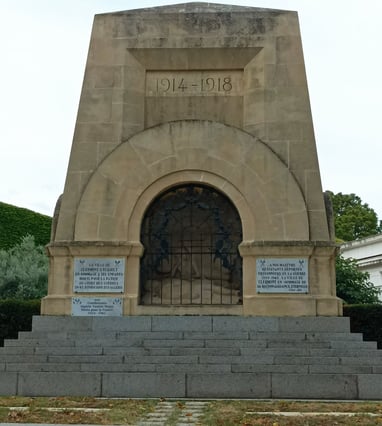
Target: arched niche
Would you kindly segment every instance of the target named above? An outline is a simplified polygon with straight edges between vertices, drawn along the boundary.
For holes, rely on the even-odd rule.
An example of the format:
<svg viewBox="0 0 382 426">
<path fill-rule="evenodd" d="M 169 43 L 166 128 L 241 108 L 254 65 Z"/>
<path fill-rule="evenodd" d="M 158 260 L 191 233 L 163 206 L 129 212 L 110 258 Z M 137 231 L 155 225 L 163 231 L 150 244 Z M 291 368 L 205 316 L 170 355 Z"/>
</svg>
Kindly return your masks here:
<svg viewBox="0 0 382 426">
<path fill-rule="evenodd" d="M 142 222 L 140 239 L 144 249 L 144 253 L 140 265 L 140 304 L 149 305 L 229 305 L 242 304 L 242 261 L 239 251 L 239 245 L 242 241 L 242 229 L 240 217 L 234 205 L 225 195 L 208 185 L 197 183 L 188 183 L 173 187 L 158 195 L 149 206 L 146 211 Z"/>
</svg>

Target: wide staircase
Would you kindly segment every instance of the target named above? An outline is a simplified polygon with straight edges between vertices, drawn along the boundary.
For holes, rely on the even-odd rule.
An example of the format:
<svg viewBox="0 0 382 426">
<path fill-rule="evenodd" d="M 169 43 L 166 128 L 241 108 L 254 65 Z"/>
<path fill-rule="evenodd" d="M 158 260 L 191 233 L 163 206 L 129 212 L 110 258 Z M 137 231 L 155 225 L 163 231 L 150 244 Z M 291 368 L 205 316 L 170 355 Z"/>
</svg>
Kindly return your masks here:
<svg viewBox="0 0 382 426">
<path fill-rule="evenodd" d="M 361 334 L 350 333 L 349 317 L 245 317 L 221 316 L 146 316 L 124 317 L 90 317 L 35 316 L 31 332 L 20 332 L 18 340 L 6 340 L 4 347 L 0 349 L 0 395 L 49 396 L 153 397 L 182 398 L 284 398 L 357 399 L 382 399 L 382 350 L 377 350 L 376 342 L 364 342 Z"/>
</svg>

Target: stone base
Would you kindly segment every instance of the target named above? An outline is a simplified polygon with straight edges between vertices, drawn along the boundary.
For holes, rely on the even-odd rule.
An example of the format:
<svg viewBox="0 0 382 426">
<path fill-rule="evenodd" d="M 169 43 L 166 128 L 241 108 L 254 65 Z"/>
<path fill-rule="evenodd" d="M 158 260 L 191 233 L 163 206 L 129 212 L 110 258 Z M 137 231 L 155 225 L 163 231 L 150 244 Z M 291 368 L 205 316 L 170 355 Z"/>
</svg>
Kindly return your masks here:
<svg viewBox="0 0 382 426">
<path fill-rule="evenodd" d="M 19 340 L 5 340 L 5 348 L 0 348 L 0 395 L 129 397 L 220 398 L 296 398 L 329 399 L 382 399 L 382 351 L 378 350 L 375 342 L 363 342 L 361 334 L 350 334 L 349 317 L 245 317 L 223 316 L 151 316 L 105 317 L 34 316 L 32 332 L 19 332 Z"/>
<path fill-rule="evenodd" d="M 232 299 L 221 296 L 212 299 L 212 304 L 196 305 L 202 300 L 200 292 L 193 301 L 194 305 L 168 305 L 168 289 L 165 284 L 161 296 L 163 305 L 153 305 L 141 304 L 139 283 L 140 257 L 143 252 L 143 246 L 138 242 L 110 242 L 78 241 L 51 243 L 48 248 L 52 266 L 50 275 L 48 296 L 42 299 L 41 311 L 42 315 L 72 315 L 72 297 L 90 296 L 90 293 L 73 293 L 74 261 L 75 257 L 96 258 L 126 258 L 125 287 L 123 293 L 101 293 L 105 297 L 121 297 L 123 301 L 123 316 L 138 315 L 224 315 L 257 316 L 342 316 L 342 301 L 336 297 L 334 264 L 337 247 L 334 243 L 325 241 L 246 241 L 241 243 L 239 247 L 243 262 L 243 281 L 242 298 L 237 294 Z M 263 258 L 276 258 L 309 259 L 309 293 L 259 293 L 256 288 L 256 260 Z M 172 290 L 176 290 L 176 280 Z M 185 279 L 184 288 L 188 287 Z M 186 294 L 186 301 L 190 296 Z"/>
<path fill-rule="evenodd" d="M 244 296 L 243 300 L 243 304 L 229 305 L 146 305 L 140 305 L 138 297 L 126 296 L 121 296 L 123 301 L 123 315 L 128 316 L 153 315 L 157 316 L 178 315 L 213 315 L 254 316 L 267 316 L 271 317 L 278 316 L 292 317 L 311 316 L 342 316 L 342 300 L 333 296 L 297 295 L 264 295 Z M 51 315 L 60 316 L 63 312 L 69 316 L 72 314 L 72 296 L 47 296 L 42 299 L 41 308 L 42 315 Z"/>
<path fill-rule="evenodd" d="M 321 296 L 303 295 L 256 295 L 244 297 L 244 305 L 243 315 L 274 316 L 296 317 L 307 316 L 342 316 L 343 312 L 343 301 L 337 297 L 329 296 L 325 297 Z"/>
</svg>

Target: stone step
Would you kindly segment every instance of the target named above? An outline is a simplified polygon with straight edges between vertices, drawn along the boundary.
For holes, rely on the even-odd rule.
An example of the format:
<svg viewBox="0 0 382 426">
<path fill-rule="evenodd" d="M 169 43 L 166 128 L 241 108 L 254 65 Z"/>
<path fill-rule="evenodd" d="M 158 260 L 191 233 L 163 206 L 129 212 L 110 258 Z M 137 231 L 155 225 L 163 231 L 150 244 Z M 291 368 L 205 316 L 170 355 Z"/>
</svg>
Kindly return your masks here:
<svg viewBox="0 0 382 426">
<path fill-rule="evenodd" d="M 57 345 L 57 342 L 70 341 L 82 341 L 86 342 L 93 341 L 97 343 L 106 341 L 111 342 L 115 341 L 139 343 L 143 340 L 163 340 L 182 339 L 186 341 L 198 340 L 202 341 L 211 340 L 225 340 L 229 341 L 242 340 L 250 340 L 261 341 L 265 340 L 274 342 L 287 341 L 317 341 L 358 340 L 362 341 L 362 334 L 358 333 L 326 332 L 307 333 L 301 332 L 242 332 L 232 335 L 232 332 L 222 331 L 216 332 L 144 332 L 137 331 L 129 332 L 87 331 L 85 332 L 48 333 L 40 332 L 19 332 L 19 337 L 18 341 L 27 343 L 30 342 L 40 345 L 47 344 Z"/>
<path fill-rule="evenodd" d="M 329 356 L 352 357 L 374 357 L 379 358 L 377 357 L 382 357 L 382 351 L 375 348 L 371 349 L 366 347 L 366 348 L 362 346 L 358 348 L 338 348 L 324 349 L 310 348 L 308 351 L 310 355 L 315 356 L 320 356 L 324 357 Z"/>
<path fill-rule="evenodd" d="M 58 365 L 75 364 L 83 366 L 101 364 L 102 366 L 109 365 L 131 365 L 136 366 L 142 364 L 146 365 L 169 364 L 173 366 L 179 364 L 184 367 L 185 372 L 189 365 L 276 365 L 308 365 L 312 366 L 317 365 L 323 365 L 327 366 L 340 365 L 344 366 L 348 365 L 382 367 L 382 357 L 378 351 L 374 357 L 372 354 L 353 356 L 323 356 L 301 355 L 297 354 L 287 355 L 284 353 L 271 354 L 264 352 L 255 354 L 239 355 L 202 355 L 198 354 L 176 355 L 89 355 L 0 355 L 0 364 L 4 366 L 3 370 L 9 371 L 8 366 L 16 364 L 45 364 Z M 119 367 L 113 367 L 113 370 L 118 370 Z"/>
<path fill-rule="evenodd" d="M 132 372 L 154 372 L 171 373 L 175 372 L 184 373 L 212 373 L 217 374 L 224 373 L 228 373 L 232 371 L 232 366 L 228 364 L 224 365 L 190 364 L 173 364 L 169 363 L 147 364 L 105 363 L 36 363 L 23 363 L 6 363 L 6 370 L 0 369 L 0 371 L 15 372 L 91 372 L 113 372 L 117 373 Z M 292 372 L 293 369 L 286 368 L 286 372 Z"/>
<path fill-rule="evenodd" d="M 75 347 L 75 340 L 57 339 L 54 340 L 50 339 L 27 339 L 25 338 L 20 340 L 16 339 L 4 339 L 4 347 L 22 346 L 23 347 L 30 346 L 34 347 L 41 346 L 45 346 L 52 347 L 50 346 L 63 347 L 69 347 L 67 346 Z"/>
<path fill-rule="evenodd" d="M 118 397 L 153 397 L 260 398 L 314 397 L 321 398 L 382 398 L 382 351 L 378 351 L 375 342 L 363 342 L 361 333 L 349 333 L 349 318 L 292 318 L 168 316 L 149 316 L 143 317 L 104 318 L 98 317 L 34 317 L 33 331 L 20 333 L 18 340 L 6 340 L 4 348 L 0 348 L 0 395 L 78 395 Z"/>
<path fill-rule="evenodd" d="M 29 338 L 25 336 L 21 339 L 14 340 L 6 339 L 4 343 L 4 348 L 13 347 L 58 347 L 62 348 L 67 347 L 122 347 L 138 347 L 142 346 L 146 348 L 161 347 L 183 347 L 187 348 L 202 347 L 267 347 L 271 348 L 302 347 L 317 344 L 315 348 L 328 348 L 341 347 L 343 342 L 347 347 L 376 348 L 376 342 L 363 342 L 361 333 L 332 333 L 298 334 L 258 333 L 243 337 L 237 335 L 229 337 L 226 333 L 185 333 L 183 337 L 180 332 L 174 333 L 165 332 L 153 333 L 133 333 L 129 336 L 117 336 L 112 340 L 107 332 L 104 338 L 92 338 L 88 334 L 86 338 L 76 339 L 72 338 L 58 339 Z"/>
<path fill-rule="evenodd" d="M 110 359 L 111 363 L 113 359 L 130 358 L 142 358 L 163 356 L 168 357 L 177 357 L 193 355 L 202 357 L 206 356 L 211 357 L 228 356 L 241 357 L 250 356 L 254 357 L 265 356 L 277 356 L 312 357 L 331 358 L 336 357 L 343 358 L 372 358 L 378 360 L 382 358 L 382 351 L 375 349 L 375 347 L 370 348 L 360 345 L 357 347 L 341 347 L 331 348 L 327 345 L 323 347 L 319 347 L 307 345 L 300 346 L 296 345 L 283 347 L 277 344 L 277 348 L 273 346 L 259 347 L 199 347 L 195 348 L 177 347 L 123 347 L 119 346 L 99 347 L 66 346 L 62 347 L 36 346 L 37 347 L 29 346 L 24 347 L 16 346 L 8 346 L 0 349 L 0 362 L 5 361 L 19 359 L 27 359 L 33 357 L 36 359 L 57 359 L 58 356 L 64 359 L 88 359 L 92 362 L 99 358 Z"/>
<path fill-rule="evenodd" d="M 0 347 L 0 355 L 6 354 L 8 355 L 12 354 L 19 355 L 25 354 L 27 355 L 31 355 L 35 353 L 36 348 L 33 346 L 25 346 L 27 347 L 21 346 L 9 346 L 5 347 Z"/>
<path fill-rule="evenodd" d="M 284 341 L 320 341 L 343 340 L 362 340 L 362 333 L 346 333 L 336 332 L 338 333 L 328 332 L 307 333 L 299 332 L 289 332 L 291 333 L 283 332 L 267 333 L 249 332 L 249 340 L 264 340 L 277 342 Z"/>
<path fill-rule="evenodd" d="M 347 356 L 339 357 L 327 357 L 316 356 L 318 357 L 310 356 L 274 356 L 274 364 L 279 364 L 283 365 L 288 364 L 305 365 L 303 364 L 314 365 L 382 365 L 382 356 L 374 357 L 345 357 Z"/>
<path fill-rule="evenodd" d="M 47 339 L 51 340 L 66 339 L 68 338 L 68 333 L 66 332 L 62 332 L 58 330 L 57 332 L 36 331 L 32 330 L 34 331 L 19 331 L 18 334 L 18 338 L 19 340 L 24 339 L 28 340 L 29 339 L 45 340 Z"/>
<path fill-rule="evenodd" d="M 382 373 L 382 366 L 362 365 L 348 364 L 350 365 L 309 365 L 308 368 L 309 373 L 322 374 L 341 374 L 345 373 L 356 374 L 363 374 Z"/>
<path fill-rule="evenodd" d="M 0 362 L 0 371 L 13 372 L 112 372 L 116 373 L 135 372 L 181 373 L 188 374 L 194 373 L 203 374 L 238 373 L 269 373 L 292 374 L 374 374 L 382 374 L 382 366 L 355 364 L 344 365 L 332 364 L 334 365 L 320 364 L 258 364 L 252 363 L 248 364 L 244 363 L 236 364 L 172 364 L 168 363 L 160 364 L 133 364 L 117 363 L 113 364 L 107 363 L 54 363 L 50 362 L 44 363 L 29 363 L 25 362 L 19 363 L 15 362 L 4 365 Z"/>
<path fill-rule="evenodd" d="M 71 355 L 100 355 L 104 353 L 104 348 L 100 347 L 92 347 L 58 346 L 34 346 L 30 345 L 28 346 L 9 346 L 0 348 L 0 356 L 3 355 Z"/>
<path fill-rule="evenodd" d="M 5 395 L 28 395 L 53 396 L 70 395 L 75 396 L 134 397 L 141 398 L 166 396 L 170 398 L 281 398 L 321 398 L 325 395 L 326 399 L 380 399 L 382 395 L 382 374 L 327 374 L 301 373 L 297 374 L 273 373 L 222 373 L 218 374 L 192 373 L 186 375 L 182 373 L 168 373 L 146 372 L 131 373 L 64 372 L 25 372 L 13 373 L 0 371 L 0 394 Z"/>
<path fill-rule="evenodd" d="M 242 346 L 236 345 L 229 346 L 227 341 L 225 346 L 214 346 L 215 341 L 207 342 L 207 347 L 186 347 L 176 344 L 183 341 L 166 341 L 174 344 L 169 344 L 157 346 L 109 346 L 105 347 L 67 346 L 32 346 L 29 341 L 27 346 L 7 346 L 0 349 L 0 362 L 11 360 L 24 359 L 29 362 L 28 357 L 39 356 L 70 356 L 74 361 L 76 356 L 87 357 L 95 356 L 104 357 L 109 355 L 124 356 L 184 356 L 189 355 L 212 356 L 227 355 L 238 356 L 256 356 L 269 355 L 273 356 L 284 355 L 322 357 L 347 357 L 382 358 L 382 352 L 376 349 L 375 342 L 360 342 L 354 347 L 347 342 L 342 345 L 335 344 L 333 349 L 332 344 L 318 345 L 309 343 L 290 345 L 283 345 L 280 341 L 277 345 L 267 342 L 260 346 L 256 345 L 249 346 L 250 341 L 243 341 Z"/>
<path fill-rule="evenodd" d="M 129 356 L 130 355 L 155 356 L 156 355 L 172 356 L 201 355 L 217 355 L 221 354 L 222 350 L 221 348 L 210 348 L 200 347 L 196 348 L 172 347 L 148 348 L 142 347 L 132 348 L 116 347 L 104 348 L 104 354 L 121 354 Z M 238 348 L 224 348 L 224 353 L 227 355 L 240 355 L 242 349 Z"/>
<path fill-rule="evenodd" d="M 364 353 L 364 356 L 382 356 L 382 351 L 376 350 L 376 342 L 366 342 L 355 340 L 348 340 L 327 342 L 303 341 L 259 341 L 243 340 L 239 341 L 219 340 L 196 341 L 176 340 L 140 340 L 133 345 L 129 345 L 122 342 L 104 340 L 99 346 L 85 345 L 84 341 L 72 341 L 68 340 L 60 341 L 23 339 L 21 340 L 6 340 L 6 346 L 0 349 L 0 355 L 71 355 L 143 355 L 147 356 L 154 355 L 185 355 L 189 354 L 204 355 L 216 355 L 220 354 L 231 355 L 270 354 L 277 354 L 281 351 L 286 354 L 330 356 L 356 356 Z"/>
<path fill-rule="evenodd" d="M 154 348 L 161 347 L 165 348 L 170 347 L 183 347 L 190 348 L 201 347 L 205 347 L 207 342 L 204 340 L 195 340 L 197 339 L 189 340 L 182 339 L 180 340 L 173 340 L 175 339 L 170 340 L 166 339 L 167 340 L 159 339 L 151 339 L 147 338 L 142 341 L 142 346 L 148 348 Z M 227 340 L 228 342 L 232 342 L 231 340 Z M 247 342 L 249 340 L 244 340 Z"/>
<path fill-rule="evenodd" d="M 175 322 L 173 316 L 140 316 L 118 317 L 78 317 L 56 316 L 34 316 L 32 326 L 33 330 L 49 332 L 82 331 L 104 330 L 113 331 L 212 331 L 218 332 L 223 331 L 237 332 L 244 331 L 260 331 L 273 332 L 277 331 L 298 332 L 324 332 L 328 330 L 335 332 L 350 332 L 350 326 L 349 317 L 247 317 L 225 316 L 178 316 Z"/>
<path fill-rule="evenodd" d="M 330 347 L 333 348 L 363 348 L 367 349 L 368 348 L 373 349 L 377 349 L 377 342 L 373 341 L 359 341 L 361 342 L 355 341 L 334 341 L 330 342 Z"/>
<path fill-rule="evenodd" d="M 83 371 L 81 368 L 81 364 L 77 363 L 63 363 L 41 362 L 28 362 L 27 360 L 24 362 L 7 362 L 5 366 L 5 371 L 10 372 L 78 372 Z"/>
</svg>

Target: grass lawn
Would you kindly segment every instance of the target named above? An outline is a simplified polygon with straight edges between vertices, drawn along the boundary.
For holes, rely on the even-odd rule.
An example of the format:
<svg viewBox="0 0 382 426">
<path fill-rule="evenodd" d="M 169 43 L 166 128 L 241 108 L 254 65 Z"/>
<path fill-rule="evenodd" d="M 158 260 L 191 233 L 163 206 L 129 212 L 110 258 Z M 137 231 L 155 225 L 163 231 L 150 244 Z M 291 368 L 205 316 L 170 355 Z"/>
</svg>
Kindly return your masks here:
<svg viewBox="0 0 382 426">
<path fill-rule="evenodd" d="M 250 426 L 254 425 L 273 426 L 312 426 L 351 425 L 382 425 L 382 402 L 332 402 L 298 401 L 219 400 L 207 402 L 203 415 L 196 424 L 210 426 Z M 0 423 L 33 423 L 96 424 L 133 425 L 148 414 L 154 411 L 159 400 L 111 399 L 58 397 L 53 398 L 3 397 L 0 400 Z M 321 413 L 323 415 L 309 415 L 287 417 L 280 415 L 276 412 Z M 173 415 L 168 418 L 167 426 L 175 426 L 177 422 L 177 412 L 175 409 Z M 332 412 L 339 413 L 357 413 L 353 416 L 330 416 L 324 414 Z M 376 416 L 371 416 L 364 413 L 371 413 Z"/>
</svg>

